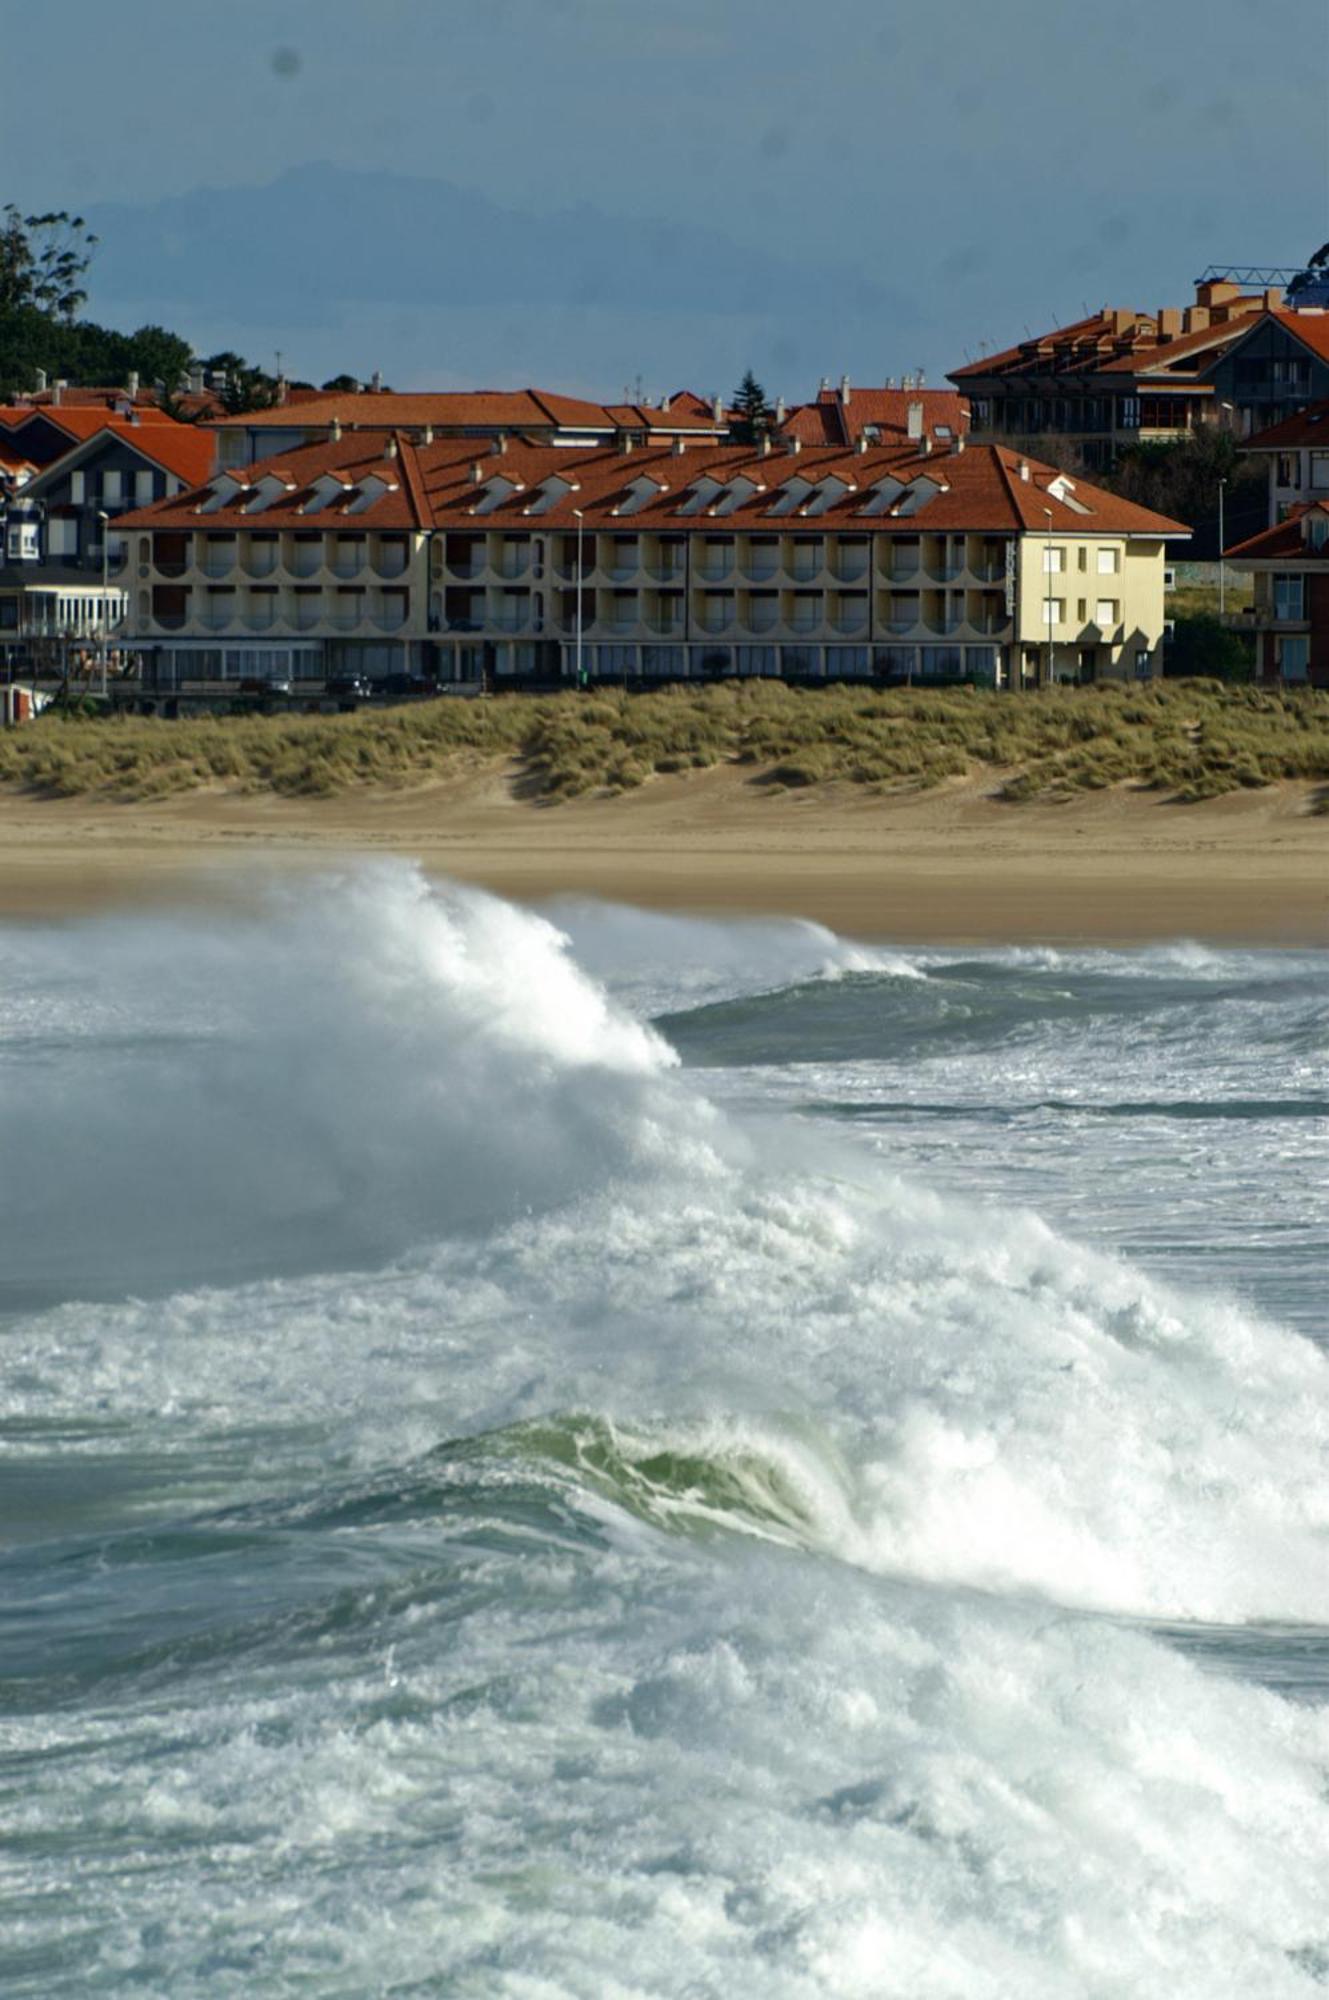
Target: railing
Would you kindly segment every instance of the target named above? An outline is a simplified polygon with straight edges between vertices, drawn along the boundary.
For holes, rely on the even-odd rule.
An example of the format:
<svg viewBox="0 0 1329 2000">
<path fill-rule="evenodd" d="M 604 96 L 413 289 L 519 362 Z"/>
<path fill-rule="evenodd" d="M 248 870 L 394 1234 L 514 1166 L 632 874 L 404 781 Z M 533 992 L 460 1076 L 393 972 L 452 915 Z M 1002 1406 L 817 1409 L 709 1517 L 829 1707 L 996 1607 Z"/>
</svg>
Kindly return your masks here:
<svg viewBox="0 0 1329 2000">
<path fill-rule="evenodd" d="M 153 565 L 160 576 L 174 579 L 183 576 L 186 572 L 189 566 L 187 559 L 156 559 Z"/>
<path fill-rule="evenodd" d="M 152 615 L 152 623 L 161 630 L 174 632 L 182 630 L 188 621 L 186 612 L 157 612 Z"/>
</svg>

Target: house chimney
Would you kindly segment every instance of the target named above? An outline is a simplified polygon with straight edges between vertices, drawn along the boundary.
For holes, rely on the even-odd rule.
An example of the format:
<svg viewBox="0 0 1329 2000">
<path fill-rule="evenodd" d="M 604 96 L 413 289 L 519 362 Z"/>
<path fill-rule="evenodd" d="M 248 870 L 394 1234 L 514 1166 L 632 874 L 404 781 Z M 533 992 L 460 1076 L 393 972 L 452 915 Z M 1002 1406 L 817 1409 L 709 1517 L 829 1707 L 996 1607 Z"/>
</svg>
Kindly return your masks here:
<svg viewBox="0 0 1329 2000">
<path fill-rule="evenodd" d="M 792 436 L 785 439 L 786 449 L 789 455 L 798 455 L 801 450 L 801 441 L 799 437 Z"/>
<path fill-rule="evenodd" d="M 1018 462 L 1017 469 L 1020 480 L 1024 483 L 1029 483 L 1030 479 L 1030 465 L 1027 459 L 1021 458 Z"/>
<path fill-rule="evenodd" d="M 839 386 L 839 398 L 842 406 L 848 406 L 851 400 L 851 390 L 850 379 L 847 373 L 842 375 Z"/>
<path fill-rule="evenodd" d="M 960 455 L 966 450 L 966 439 L 962 434 L 954 437 L 951 448 L 953 455 Z"/>
<path fill-rule="evenodd" d="M 329 438 L 331 442 L 336 443 L 340 442 L 342 437 L 342 426 L 339 418 L 334 417 L 331 421 L 329 428 Z"/>
<path fill-rule="evenodd" d="M 922 444 L 921 448 L 924 455 L 931 455 L 933 451 L 933 438 L 929 435 L 925 435 L 922 440 Z"/>
<path fill-rule="evenodd" d="M 479 461 L 472 461 L 469 471 L 470 484 L 477 486 L 483 483 L 485 478 L 483 464 Z"/>
<path fill-rule="evenodd" d="M 36 393 L 40 394 L 46 391 L 48 384 L 47 372 L 41 368 L 36 369 Z"/>
<path fill-rule="evenodd" d="M 373 393 L 381 393 L 383 388 L 383 382 L 381 370 L 376 369 L 373 373 L 370 386 Z"/>
<path fill-rule="evenodd" d="M 763 431 L 758 446 L 758 453 L 760 457 L 765 458 L 771 456 L 772 442 L 768 432 Z"/>
<path fill-rule="evenodd" d="M 56 379 L 53 392 L 53 403 L 57 406 L 61 405 L 63 398 L 63 394 L 68 385 L 66 378 Z"/>
<path fill-rule="evenodd" d="M 686 449 L 686 440 L 681 433 L 674 437 L 671 448 L 673 457 L 681 457 Z"/>
<path fill-rule="evenodd" d="M 865 431 L 859 435 L 855 447 L 857 454 L 861 456 L 866 455 L 870 447 L 870 441 Z"/>
<path fill-rule="evenodd" d="M 921 401 L 911 401 L 907 407 L 907 435 L 912 441 L 923 438 L 925 406 Z"/>
<path fill-rule="evenodd" d="M 399 441 L 395 433 L 389 437 L 385 449 L 385 458 L 391 461 L 397 460 L 399 453 Z"/>
<path fill-rule="evenodd" d="M 504 456 L 508 448 L 507 434 L 501 431 L 494 437 L 491 448 L 492 455 Z"/>
<path fill-rule="evenodd" d="M 714 421 L 718 424 L 724 421 L 724 407 L 721 395 L 714 395 L 712 408 Z"/>
<path fill-rule="evenodd" d="M 421 442 L 426 446 L 434 444 L 434 428 L 432 423 L 426 423 L 423 428 Z"/>
<path fill-rule="evenodd" d="M 783 394 L 777 398 L 775 409 L 775 424 L 782 427 L 786 420 L 786 405 Z"/>
<path fill-rule="evenodd" d="M 129 370 L 127 377 L 127 392 L 132 403 L 138 396 L 140 388 L 140 376 L 138 370 Z"/>
<path fill-rule="evenodd" d="M 823 375 L 819 380 L 819 395 L 823 395 L 827 393 L 830 387 L 829 378 Z"/>
<path fill-rule="evenodd" d="M 633 449 L 633 439 L 630 433 L 620 430 L 616 438 L 616 445 L 619 455 L 629 455 Z"/>
</svg>

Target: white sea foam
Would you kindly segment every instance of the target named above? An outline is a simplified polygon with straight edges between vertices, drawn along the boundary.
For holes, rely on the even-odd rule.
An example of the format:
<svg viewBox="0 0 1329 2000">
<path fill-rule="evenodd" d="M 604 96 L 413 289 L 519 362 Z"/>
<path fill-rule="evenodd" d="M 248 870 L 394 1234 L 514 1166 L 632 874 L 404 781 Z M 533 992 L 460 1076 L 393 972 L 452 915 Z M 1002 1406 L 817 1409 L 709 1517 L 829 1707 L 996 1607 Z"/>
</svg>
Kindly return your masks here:
<svg viewBox="0 0 1329 2000">
<path fill-rule="evenodd" d="M 216 1286 L 97 1306 L 70 1301 L 7 1330 L 3 1405 L 12 1449 L 35 1469 L 59 1452 L 68 1617 L 105 1637 L 119 1677 L 48 1713 L 9 1716 L 0 1802 L 24 1899 L 9 1950 L 51 1955 L 70 1852 L 78 1853 L 81 1990 L 370 1992 L 433 1983 L 462 1996 L 952 1996 L 1309 1995 L 1329 1963 L 1325 1712 L 1202 1670 L 1129 1621 L 1329 1624 L 1329 1372 L 1318 1350 L 1221 1296 L 1180 1293 L 1017 1212 L 927 1192 L 872 1155 L 798 1122 L 721 1117 L 653 1035 L 610 1004 L 544 922 L 389 868 L 316 891 L 277 919 L 204 933 L 166 921 L 31 943 L 53 1014 L 82 1019 L 110 1074 L 79 1070 L 79 1103 L 60 1109 L 67 1070 L 30 998 L 8 1072 L 37 1186 L 51 1191 L 62 1163 L 113 1276 L 145 1255 L 147 1196 L 181 1213 L 238 1177 L 236 1213 L 254 1216 L 322 1172 L 301 1274 Z M 388 1248 L 404 1209 L 409 1250 L 386 1268 L 329 1269 L 366 1203 Z M 15 1641 L 38 1672 L 54 1570 L 12 1597 Z M 99 1159 L 118 1141 L 137 1207 L 70 1155 L 82 1107 Z M 197 1538 L 210 1616 L 171 1594 L 187 1562 L 180 1535 Z M 34 1204 L 7 1255 L 40 1268 L 50 1248 Z M 84 1562 L 111 1506 L 141 1539 Z"/>
</svg>

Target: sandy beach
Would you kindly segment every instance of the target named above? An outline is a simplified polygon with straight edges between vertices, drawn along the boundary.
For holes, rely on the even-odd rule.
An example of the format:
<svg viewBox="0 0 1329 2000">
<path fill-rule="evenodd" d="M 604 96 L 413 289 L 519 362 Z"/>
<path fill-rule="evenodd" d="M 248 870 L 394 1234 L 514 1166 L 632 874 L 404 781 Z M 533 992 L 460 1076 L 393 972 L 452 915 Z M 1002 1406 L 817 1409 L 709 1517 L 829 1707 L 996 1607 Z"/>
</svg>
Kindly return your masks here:
<svg viewBox="0 0 1329 2000">
<path fill-rule="evenodd" d="M 519 796 L 514 773 L 488 771 L 416 791 L 351 793 L 310 802 L 202 791 L 147 805 L 0 796 L 0 916 L 39 920 L 138 904 L 234 897 L 275 869 L 307 869 L 358 854 L 416 857 L 427 870 L 535 904 L 566 893 L 677 911 L 802 916 L 857 937 L 915 942 L 1019 941 L 1128 943 L 1163 938 L 1292 945 L 1329 943 L 1329 816 L 1314 816 L 1309 787 L 1287 785 L 1194 806 L 1171 805 L 1151 795 L 1112 791 L 1057 804 L 1007 805 L 990 798 L 991 779 L 913 795 L 868 797 L 847 786 L 772 793 L 730 767 L 654 780 L 634 793 L 549 806 Z"/>
</svg>

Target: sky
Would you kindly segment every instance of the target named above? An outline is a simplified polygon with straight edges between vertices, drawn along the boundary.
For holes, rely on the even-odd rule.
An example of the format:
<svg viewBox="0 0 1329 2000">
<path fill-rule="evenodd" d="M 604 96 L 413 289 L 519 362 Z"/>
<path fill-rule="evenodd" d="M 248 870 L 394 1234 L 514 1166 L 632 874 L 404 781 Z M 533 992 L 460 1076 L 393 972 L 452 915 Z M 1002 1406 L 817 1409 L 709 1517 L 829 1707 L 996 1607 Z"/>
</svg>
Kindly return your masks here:
<svg viewBox="0 0 1329 2000">
<path fill-rule="evenodd" d="M 876 383 L 922 367 L 933 384 L 967 359 L 1104 304 L 1183 304 L 1210 263 L 1298 264 L 1329 237 L 1329 0 L 951 0 L 948 7 L 884 0 L 395 0 L 62 1 L 57 44 L 49 10 L 0 0 L 0 59 L 5 79 L 0 201 L 88 212 L 102 237 L 87 310 L 112 325 L 166 322 L 206 353 L 225 345 L 306 379 L 379 369 L 394 388 L 535 384 L 595 395 L 679 388 L 728 392 L 751 364 L 772 396 L 806 397 L 822 376 Z"/>
</svg>

